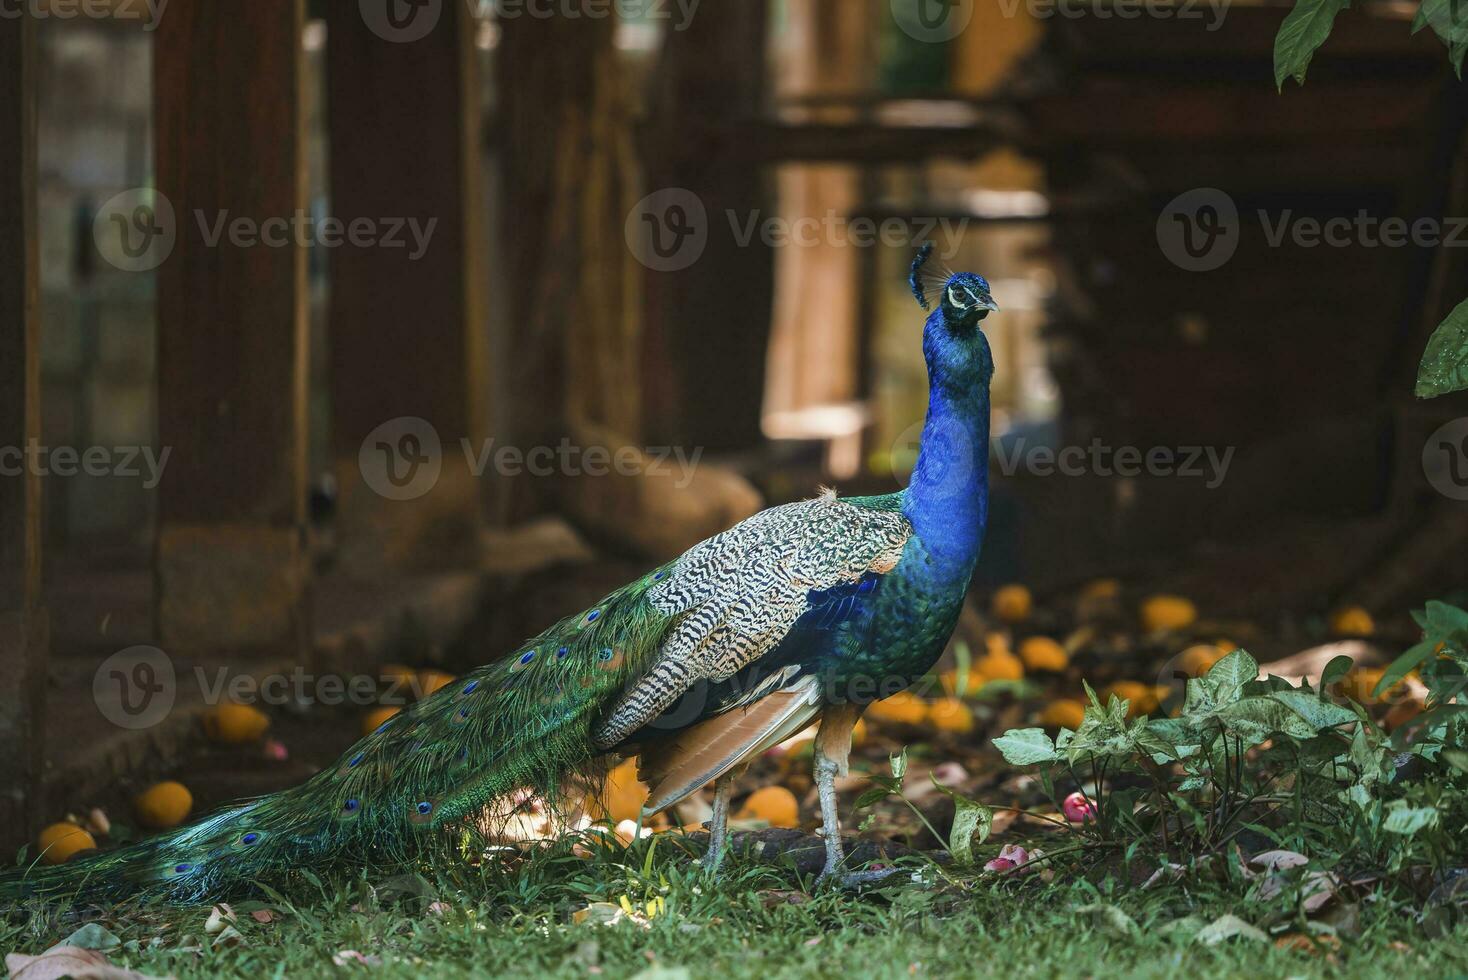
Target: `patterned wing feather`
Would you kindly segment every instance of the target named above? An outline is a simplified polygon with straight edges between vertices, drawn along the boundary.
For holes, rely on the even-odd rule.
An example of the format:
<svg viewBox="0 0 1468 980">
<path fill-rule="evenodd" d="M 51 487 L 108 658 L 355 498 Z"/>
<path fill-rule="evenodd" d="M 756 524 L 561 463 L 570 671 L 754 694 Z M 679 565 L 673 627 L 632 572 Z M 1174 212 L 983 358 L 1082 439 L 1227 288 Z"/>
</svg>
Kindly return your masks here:
<svg viewBox="0 0 1468 980">
<path fill-rule="evenodd" d="M 616 745 L 657 717 L 699 681 L 723 681 L 776 648 L 816 601 L 829 601 L 833 590 L 848 589 L 853 601 L 844 605 L 849 613 L 865 578 L 894 568 L 913 530 L 903 514 L 860 507 L 827 494 L 815 499 L 771 508 L 692 548 L 672 566 L 671 575 L 647 594 L 652 607 L 675 620 L 647 671 L 631 685 L 594 734 L 595 742 L 606 749 Z M 845 596 L 838 596 L 830 616 L 840 617 Z"/>
</svg>

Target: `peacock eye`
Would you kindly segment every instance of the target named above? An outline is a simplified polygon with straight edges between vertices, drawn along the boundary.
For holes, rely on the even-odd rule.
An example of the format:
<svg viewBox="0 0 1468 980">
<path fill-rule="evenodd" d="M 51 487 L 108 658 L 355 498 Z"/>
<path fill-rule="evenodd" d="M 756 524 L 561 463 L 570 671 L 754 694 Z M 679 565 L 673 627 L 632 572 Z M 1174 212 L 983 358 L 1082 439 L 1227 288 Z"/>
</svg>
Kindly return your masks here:
<svg viewBox="0 0 1468 980">
<path fill-rule="evenodd" d="M 950 287 L 947 291 L 948 295 L 948 299 L 951 304 L 960 309 L 965 309 L 969 304 L 963 302 L 956 287 Z"/>
</svg>

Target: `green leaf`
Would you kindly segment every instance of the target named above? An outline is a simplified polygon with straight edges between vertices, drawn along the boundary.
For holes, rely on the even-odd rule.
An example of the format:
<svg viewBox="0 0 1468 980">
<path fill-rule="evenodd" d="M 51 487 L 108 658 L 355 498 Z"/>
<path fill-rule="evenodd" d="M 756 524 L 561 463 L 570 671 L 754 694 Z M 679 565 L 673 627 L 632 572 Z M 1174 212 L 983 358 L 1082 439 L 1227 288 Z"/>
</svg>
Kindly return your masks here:
<svg viewBox="0 0 1468 980">
<path fill-rule="evenodd" d="M 865 809 L 890 796 L 891 792 L 884 787 L 877 786 L 867 789 L 857 798 L 854 804 L 855 809 Z"/>
<path fill-rule="evenodd" d="M 1438 811 L 1432 807 L 1415 807 L 1402 800 L 1395 800 L 1387 806 L 1385 818 L 1382 827 L 1385 831 L 1405 836 L 1415 835 L 1418 831 L 1437 825 L 1439 817 Z"/>
<path fill-rule="evenodd" d="M 1468 773 L 1468 751 L 1457 750 L 1443 751 L 1443 758 L 1456 769 L 1463 772 Z"/>
<path fill-rule="evenodd" d="M 1373 696 L 1378 698 L 1434 653 L 1437 647 L 1437 642 L 1432 640 L 1424 640 L 1411 648 L 1393 661 L 1386 670 L 1373 691 Z"/>
<path fill-rule="evenodd" d="M 955 813 L 948 842 L 949 852 L 960 866 L 970 866 L 974 864 L 973 847 L 985 842 L 991 833 L 994 816 L 991 808 L 969 799 L 933 779 L 934 785 L 954 801 Z"/>
<path fill-rule="evenodd" d="M 1088 922 L 1093 929 L 1113 938 L 1123 939 L 1134 937 L 1140 933 L 1140 929 L 1135 921 L 1125 912 L 1116 906 L 1104 903 L 1096 903 L 1076 909 L 1076 914 Z"/>
<path fill-rule="evenodd" d="M 1319 684 L 1319 690 L 1322 696 L 1328 687 L 1344 678 L 1354 667 L 1354 659 L 1346 655 L 1338 655 L 1328 662 L 1322 672 Z"/>
<path fill-rule="evenodd" d="M 1468 633 L 1468 612 L 1452 605 L 1438 600 L 1431 600 L 1426 603 L 1420 622 L 1426 632 L 1433 635 L 1438 639 L 1446 639 L 1458 633 Z"/>
<path fill-rule="evenodd" d="M 1308 735 L 1301 737 L 1310 737 L 1323 730 L 1356 721 L 1356 715 L 1350 710 L 1332 702 L 1323 700 L 1309 692 L 1296 690 L 1271 692 L 1267 697 L 1287 707 L 1307 724 L 1310 730 Z"/>
<path fill-rule="evenodd" d="M 1461 44 L 1468 39 L 1468 6 L 1461 0 L 1422 0 L 1412 26 L 1412 33 L 1416 34 L 1425 27 L 1430 26 L 1436 35 L 1451 47 L 1456 44 Z"/>
<path fill-rule="evenodd" d="M 1258 674 L 1258 663 L 1244 649 L 1239 649 L 1227 655 L 1215 664 L 1201 680 L 1205 682 L 1215 703 L 1220 706 L 1226 705 L 1239 700 L 1243 693 L 1244 685 L 1254 680 Z"/>
<path fill-rule="evenodd" d="M 1230 939 L 1238 938 L 1258 942 L 1268 943 L 1268 937 L 1263 931 L 1232 914 L 1225 914 L 1195 933 L 1194 941 L 1207 946 L 1213 946 Z"/>
<path fill-rule="evenodd" d="M 1468 299 L 1456 307 L 1439 325 L 1430 338 L 1419 367 L 1415 390 L 1416 397 L 1426 399 L 1468 388 Z"/>
<path fill-rule="evenodd" d="M 907 749 L 905 745 L 898 754 L 889 757 L 890 768 L 894 778 L 900 782 L 904 777 L 907 767 L 908 762 L 907 757 Z"/>
<path fill-rule="evenodd" d="M 1297 83 L 1303 85 L 1309 65 L 1315 53 L 1329 36 L 1336 16 L 1349 6 L 1350 0 L 1297 0 L 1296 5 L 1283 22 L 1277 36 L 1274 52 L 1276 86 L 1282 91 L 1286 79 L 1293 77 Z"/>
<path fill-rule="evenodd" d="M 1027 765 L 1054 761 L 1058 758 L 1054 743 L 1041 727 L 1011 730 L 993 740 L 993 744 L 1003 755 L 1006 761 L 1012 765 Z"/>
</svg>

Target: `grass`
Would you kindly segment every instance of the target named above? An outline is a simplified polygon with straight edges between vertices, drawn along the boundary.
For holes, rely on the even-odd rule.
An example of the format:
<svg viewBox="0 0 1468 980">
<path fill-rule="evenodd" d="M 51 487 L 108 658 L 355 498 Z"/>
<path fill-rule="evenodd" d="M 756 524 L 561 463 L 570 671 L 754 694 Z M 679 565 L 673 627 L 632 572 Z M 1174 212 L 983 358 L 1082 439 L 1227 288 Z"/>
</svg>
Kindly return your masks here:
<svg viewBox="0 0 1468 980">
<path fill-rule="evenodd" d="M 355 969 L 386 977 L 610 977 L 675 978 L 880 977 L 1002 975 L 1010 977 L 1171 977 L 1187 971 L 1199 976 L 1447 976 L 1468 974 L 1468 928 L 1434 941 L 1421 936 L 1405 906 L 1384 892 L 1359 903 L 1359 927 L 1328 957 L 1237 939 L 1212 947 L 1167 934 L 1164 925 L 1190 915 L 1204 921 L 1232 911 L 1252 921 L 1290 921 L 1286 898 L 1276 908 L 1248 903 L 1225 883 L 1196 882 L 1143 891 L 1079 878 L 1049 884 L 980 878 L 948 886 L 928 867 L 921 878 L 860 894 L 820 889 L 779 867 L 734 860 L 713 880 L 674 848 L 643 843 L 626 850 L 606 848 L 587 861 L 560 847 L 510 870 L 491 865 L 457 872 L 452 880 L 411 876 L 383 881 L 303 878 L 291 897 L 235 903 L 238 941 L 215 946 L 204 928 L 209 907 L 118 906 L 97 920 L 124 944 L 106 952 L 113 962 L 145 973 L 178 976 L 336 976 Z M 36 954 L 75 931 L 81 921 L 34 915 L 0 927 L 0 948 Z M 623 898 L 638 911 L 660 896 L 663 910 L 610 925 L 575 920 L 576 911 L 595 901 L 618 906 Z M 1115 901 L 1140 926 L 1133 934 L 1108 934 L 1077 909 L 1102 901 Z M 332 960 L 345 949 L 375 957 L 371 963 L 342 967 Z M 274 921 L 259 924 L 250 913 L 266 909 Z"/>
</svg>

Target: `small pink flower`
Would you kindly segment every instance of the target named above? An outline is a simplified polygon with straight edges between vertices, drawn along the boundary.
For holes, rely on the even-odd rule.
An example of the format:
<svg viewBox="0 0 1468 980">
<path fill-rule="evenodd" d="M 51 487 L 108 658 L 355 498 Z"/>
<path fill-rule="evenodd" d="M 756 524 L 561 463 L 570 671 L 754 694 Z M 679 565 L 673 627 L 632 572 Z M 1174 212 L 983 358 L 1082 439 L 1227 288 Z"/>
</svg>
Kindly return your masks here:
<svg viewBox="0 0 1468 980">
<path fill-rule="evenodd" d="M 1025 864 L 1029 861 L 1029 855 L 1025 848 L 1019 845 L 1007 844 L 1001 850 L 1000 855 L 985 864 L 984 870 L 1001 873 L 1010 871 Z"/>
<path fill-rule="evenodd" d="M 1078 823 L 1096 819 L 1097 811 L 1095 804 L 1086 797 L 1084 793 L 1077 791 L 1066 797 L 1062 804 L 1062 809 L 1067 821 Z"/>
<path fill-rule="evenodd" d="M 264 743 L 264 753 L 265 757 L 275 761 L 286 761 L 289 757 L 289 750 L 284 744 L 271 738 Z"/>
</svg>

